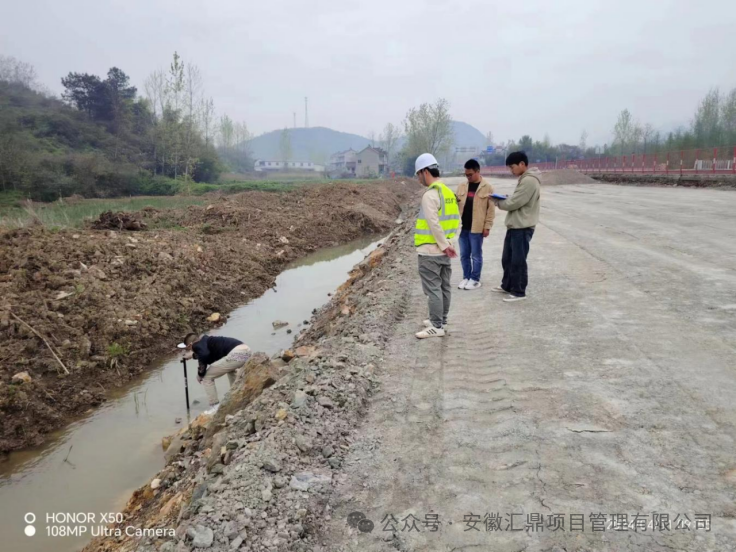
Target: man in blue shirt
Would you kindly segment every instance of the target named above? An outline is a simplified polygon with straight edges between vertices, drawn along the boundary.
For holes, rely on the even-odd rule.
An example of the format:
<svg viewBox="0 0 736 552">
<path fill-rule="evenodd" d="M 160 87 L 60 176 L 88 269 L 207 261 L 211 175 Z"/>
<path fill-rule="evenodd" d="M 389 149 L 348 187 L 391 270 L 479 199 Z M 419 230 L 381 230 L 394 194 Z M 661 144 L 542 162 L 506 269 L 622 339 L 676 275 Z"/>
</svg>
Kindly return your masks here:
<svg viewBox="0 0 736 552">
<path fill-rule="evenodd" d="M 202 335 L 191 333 L 185 337 L 184 342 L 187 352 L 184 356 L 185 360 L 193 358 L 199 361 L 197 379 L 204 387 L 210 406 L 218 405 L 219 401 L 217 391 L 214 380 L 226 374 L 231 386 L 236 380 L 236 371 L 245 365 L 251 356 L 251 351 L 249 347 L 238 340 L 233 338 Z"/>
</svg>

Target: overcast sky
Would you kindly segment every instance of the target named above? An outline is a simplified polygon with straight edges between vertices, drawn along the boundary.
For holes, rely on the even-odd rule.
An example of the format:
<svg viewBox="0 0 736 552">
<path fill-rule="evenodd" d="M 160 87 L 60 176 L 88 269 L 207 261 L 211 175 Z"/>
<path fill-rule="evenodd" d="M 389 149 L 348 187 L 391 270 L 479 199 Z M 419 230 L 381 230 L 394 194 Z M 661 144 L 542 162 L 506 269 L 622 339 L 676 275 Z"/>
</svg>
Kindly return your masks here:
<svg viewBox="0 0 736 552">
<path fill-rule="evenodd" d="M 379 133 L 386 122 L 400 123 L 409 107 L 445 96 L 450 102 L 453 117 L 503 140 L 529 134 L 540 140 L 548 132 L 553 142 L 577 143 L 583 128 L 590 134 L 589 144 L 607 142 L 619 111 L 628 107 L 637 118 L 664 130 L 688 123 L 701 97 L 712 87 L 736 87 L 736 11 L 733 0 L 558 0 L 497 1 L 493 0 L 261 0 L 1 0 L 0 52 L 34 64 L 45 84 L 60 93 L 60 78 L 70 71 L 104 74 L 111 65 L 123 69 L 142 91 L 144 80 L 154 69 L 167 66 L 174 51 L 202 70 L 208 92 L 214 98 L 218 112 L 245 121 L 256 134 L 292 125 L 295 110 L 299 127 L 304 125 L 304 97 L 309 96 L 309 124 L 360 134 Z"/>
</svg>

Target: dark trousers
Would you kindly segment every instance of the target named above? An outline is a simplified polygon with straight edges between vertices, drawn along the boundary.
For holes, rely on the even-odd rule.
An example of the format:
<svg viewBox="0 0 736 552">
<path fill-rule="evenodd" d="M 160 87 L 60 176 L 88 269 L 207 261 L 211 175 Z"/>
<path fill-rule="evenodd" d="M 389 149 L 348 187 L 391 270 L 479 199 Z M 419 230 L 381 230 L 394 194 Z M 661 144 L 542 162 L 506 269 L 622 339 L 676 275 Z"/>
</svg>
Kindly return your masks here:
<svg viewBox="0 0 736 552">
<path fill-rule="evenodd" d="M 531 239 L 534 233 L 534 228 L 514 229 L 509 228 L 506 233 L 502 257 L 503 276 L 501 287 L 506 291 L 516 296 L 524 297 L 528 283 L 528 278 L 527 257 L 529 252 Z"/>
</svg>

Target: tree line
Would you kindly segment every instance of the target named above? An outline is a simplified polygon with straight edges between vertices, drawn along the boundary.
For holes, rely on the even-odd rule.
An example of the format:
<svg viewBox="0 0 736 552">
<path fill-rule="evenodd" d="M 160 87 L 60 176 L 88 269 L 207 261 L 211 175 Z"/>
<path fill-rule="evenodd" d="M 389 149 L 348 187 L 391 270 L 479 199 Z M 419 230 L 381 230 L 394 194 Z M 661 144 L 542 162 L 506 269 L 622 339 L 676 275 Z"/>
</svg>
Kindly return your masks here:
<svg viewBox="0 0 736 552">
<path fill-rule="evenodd" d="M 578 145 L 561 144 L 553 145 L 547 134 L 542 141 L 535 141 L 527 134 L 517 141 L 509 140 L 504 146 L 505 151 L 524 150 L 533 162 L 554 162 L 560 159 L 568 160 L 615 156 L 644 155 L 674 151 L 736 146 L 736 87 L 725 94 L 716 88 L 710 90 L 700 102 L 689 124 L 672 131 L 665 133 L 656 130 L 652 124 L 648 123 L 641 124 L 627 108 L 621 111 L 611 132 L 611 141 L 600 146 L 592 146 L 587 145 L 588 133 L 583 129 Z M 485 154 L 484 159 L 487 165 L 504 165 L 504 153 Z"/>
<path fill-rule="evenodd" d="M 610 155 L 648 154 L 669 151 L 719 147 L 736 145 L 736 87 L 724 95 L 718 88 L 714 88 L 709 91 L 701 101 L 688 127 L 681 127 L 665 135 L 655 130 L 651 124 L 641 124 L 626 108 L 620 113 L 613 130 L 612 144 L 603 145 L 602 154 Z"/>
<path fill-rule="evenodd" d="M 232 121 L 226 114 L 217 118 L 213 99 L 206 95 L 202 74 L 196 65 L 186 63 L 175 52 L 168 68 L 157 70 L 145 80 L 143 96 L 130 82 L 129 76 L 120 68 L 112 67 L 104 77 L 87 73 L 71 72 L 60 80 L 65 89 L 60 100 L 39 84 L 33 67 L 16 59 L 0 56 L 0 133 L 0 190 L 18 192 L 36 199 L 49 199 L 76 194 L 95 196 L 147 193 L 174 193 L 191 182 L 215 182 L 223 171 L 245 172 L 252 170 L 252 159 L 248 150 L 249 133 L 245 123 Z"/>
</svg>

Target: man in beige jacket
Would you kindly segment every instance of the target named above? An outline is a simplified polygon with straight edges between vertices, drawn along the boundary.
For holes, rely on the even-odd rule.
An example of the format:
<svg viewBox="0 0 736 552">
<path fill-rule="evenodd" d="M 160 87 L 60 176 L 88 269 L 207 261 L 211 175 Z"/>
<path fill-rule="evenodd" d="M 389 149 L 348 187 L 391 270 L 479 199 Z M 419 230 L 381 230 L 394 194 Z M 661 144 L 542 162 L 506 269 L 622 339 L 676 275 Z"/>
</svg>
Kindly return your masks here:
<svg viewBox="0 0 736 552">
<path fill-rule="evenodd" d="M 470 159 L 465 164 L 465 174 L 467 181 L 459 185 L 456 194 L 461 215 L 461 231 L 459 239 L 460 255 L 463 272 L 463 278 L 457 288 L 467 290 L 475 290 L 482 286 L 480 282 L 483 261 L 482 247 L 484 238 L 488 236 L 493 224 L 495 216 L 495 205 L 489 201 L 493 189 L 490 183 L 480 175 L 480 165 L 476 159 Z"/>
<path fill-rule="evenodd" d="M 492 290 L 496 292 L 509 294 L 504 302 L 514 302 L 526 299 L 526 290 L 528 283 L 527 257 L 535 227 L 539 220 L 541 184 L 541 172 L 535 168 L 528 168 L 528 156 L 523 152 L 511 152 L 507 158 L 506 163 L 513 175 L 520 178 L 512 196 L 504 200 L 493 199 L 494 203 L 502 210 L 508 211 L 505 221 L 507 228 L 502 257 L 503 277 L 501 285 Z"/>
</svg>

